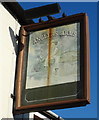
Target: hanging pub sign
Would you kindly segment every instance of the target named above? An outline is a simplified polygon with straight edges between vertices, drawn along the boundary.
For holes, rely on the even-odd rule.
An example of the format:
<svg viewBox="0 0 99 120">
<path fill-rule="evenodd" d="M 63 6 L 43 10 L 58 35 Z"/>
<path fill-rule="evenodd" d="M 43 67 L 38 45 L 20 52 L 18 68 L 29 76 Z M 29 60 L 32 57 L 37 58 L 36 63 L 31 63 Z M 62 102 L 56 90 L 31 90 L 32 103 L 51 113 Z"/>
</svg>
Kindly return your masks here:
<svg viewBox="0 0 99 120">
<path fill-rule="evenodd" d="M 47 110 L 74 107 L 85 106 L 83 105 L 89 104 L 90 100 L 89 95 L 89 81 L 90 77 L 89 44 L 88 21 L 88 16 L 84 13 L 80 13 L 82 14 L 78 14 L 64 17 L 61 18 L 34 24 L 23 26 L 21 27 L 20 36 L 19 50 L 17 70 L 16 80 L 15 95 L 15 103 L 14 108 L 15 114 L 24 113 L 32 111 L 43 111 Z"/>
</svg>

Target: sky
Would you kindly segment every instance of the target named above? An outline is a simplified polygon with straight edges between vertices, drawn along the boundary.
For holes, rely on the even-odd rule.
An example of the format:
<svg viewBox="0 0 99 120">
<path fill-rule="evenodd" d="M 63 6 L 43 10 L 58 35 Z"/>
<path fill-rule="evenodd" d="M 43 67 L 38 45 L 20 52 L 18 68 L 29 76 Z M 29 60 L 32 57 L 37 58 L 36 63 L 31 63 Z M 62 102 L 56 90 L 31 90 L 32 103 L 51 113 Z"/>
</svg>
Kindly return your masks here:
<svg viewBox="0 0 99 120">
<path fill-rule="evenodd" d="M 89 23 L 90 39 L 90 69 L 91 67 L 90 71 L 91 75 L 90 74 L 91 82 L 91 100 L 91 104 L 88 105 L 83 107 L 70 108 L 66 109 L 53 110 L 53 112 L 54 112 L 60 116 L 64 118 L 97 118 L 97 70 L 96 72 L 97 68 L 97 3 L 93 2 L 94 3 L 90 2 L 59 2 L 59 3 L 61 7 L 61 12 L 57 14 L 53 15 L 51 15 L 55 17 L 56 18 L 60 18 L 63 12 L 66 13 L 67 16 L 79 13 L 87 13 L 87 14 L 89 18 Z M 25 3 L 20 2 L 20 5 L 25 9 L 29 9 L 35 7 L 43 6 L 44 5 L 50 4 L 53 2 L 26 2 L 28 3 L 24 2 Z M 47 19 L 46 17 L 42 17 L 42 19 L 46 21 Z M 38 22 L 38 19 L 34 19 L 35 22 Z"/>
</svg>

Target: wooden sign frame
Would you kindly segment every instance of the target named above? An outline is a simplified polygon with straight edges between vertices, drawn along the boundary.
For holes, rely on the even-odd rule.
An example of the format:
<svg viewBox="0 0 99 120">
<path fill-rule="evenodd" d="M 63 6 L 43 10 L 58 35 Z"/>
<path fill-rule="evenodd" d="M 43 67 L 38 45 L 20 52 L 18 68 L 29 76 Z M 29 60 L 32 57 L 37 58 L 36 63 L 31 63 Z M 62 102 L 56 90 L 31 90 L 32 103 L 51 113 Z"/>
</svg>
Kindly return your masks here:
<svg viewBox="0 0 99 120">
<path fill-rule="evenodd" d="M 16 97 L 14 104 L 14 114 L 27 113 L 27 112 L 36 111 L 42 111 L 54 109 L 68 108 L 75 107 L 83 106 L 90 103 L 90 63 L 89 40 L 89 30 L 88 21 L 88 17 L 85 13 L 81 13 L 79 14 L 68 16 L 61 18 L 52 20 L 39 23 L 32 24 L 30 25 L 22 26 L 20 32 L 19 50 L 17 68 L 16 80 L 15 91 L 15 99 Z M 25 81 L 26 75 L 27 57 L 28 56 L 27 53 L 26 54 L 28 48 L 26 47 L 28 46 L 27 42 L 29 38 L 29 33 L 32 31 L 38 31 L 56 27 L 58 26 L 67 25 L 78 22 L 80 23 L 80 76 L 81 82 L 82 96 L 78 98 L 69 100 L 60 100 L 49 102 L 37 104 L 31 104 L 23 105 L 22 100 L 22 95 L 25 94 L 25 89 L 24 84 L 27 82 Z"/>
</svg>

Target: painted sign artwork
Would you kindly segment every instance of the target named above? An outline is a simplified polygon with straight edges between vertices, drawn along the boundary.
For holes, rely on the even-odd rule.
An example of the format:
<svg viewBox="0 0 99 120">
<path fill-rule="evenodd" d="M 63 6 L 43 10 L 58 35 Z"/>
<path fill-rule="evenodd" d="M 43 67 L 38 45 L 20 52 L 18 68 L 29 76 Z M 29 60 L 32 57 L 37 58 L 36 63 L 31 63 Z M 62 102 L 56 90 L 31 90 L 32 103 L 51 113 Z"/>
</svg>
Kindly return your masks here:
<svg viewBox="0 0 99 120">
<path fill-rule="evenodd" d="M 26 89 L 36 88 L 40 87 L 56 85 L 67 83 L 75 82 L 80 81 L 80 23 L 78 22 L 76 23 L 74 23 L 57 27 L 53 28 L 46 29 L 33 32 L 30 32 L 29 40 L 28 55 L 27 69 L 26 84 Z"/>
</svg>

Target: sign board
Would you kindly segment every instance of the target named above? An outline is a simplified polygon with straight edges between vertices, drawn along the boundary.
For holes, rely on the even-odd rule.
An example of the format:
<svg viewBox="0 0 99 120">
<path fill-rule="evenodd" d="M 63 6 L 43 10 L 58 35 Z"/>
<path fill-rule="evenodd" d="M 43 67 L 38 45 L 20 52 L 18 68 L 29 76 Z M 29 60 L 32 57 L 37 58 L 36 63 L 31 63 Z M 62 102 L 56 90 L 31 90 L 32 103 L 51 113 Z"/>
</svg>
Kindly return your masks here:
<svg viewBox="0 0 99 120">
<path fill-rule="evenodd" d="M 88 18 L 86 14 L 84 13 L 80 13 L 82 14 L 78 14 L 57 19 L 54 20 L 37 23 L 21 27 L 20 36 L 19 50 L 17 70 L 16 80 L 15 97 L 16 95 L 15 106 L 15 113 L 23 113 L 33 111 L 38 111 L 64 108 L 82 106 L 88 104 L 90 100 L 89 99 L 89 76 L 90 70 L 89 57 L 89 45 L 88 22 Z"/>
</svg>

